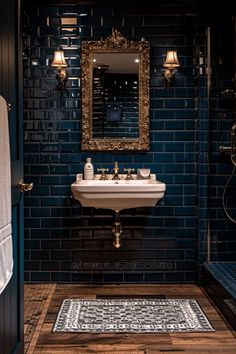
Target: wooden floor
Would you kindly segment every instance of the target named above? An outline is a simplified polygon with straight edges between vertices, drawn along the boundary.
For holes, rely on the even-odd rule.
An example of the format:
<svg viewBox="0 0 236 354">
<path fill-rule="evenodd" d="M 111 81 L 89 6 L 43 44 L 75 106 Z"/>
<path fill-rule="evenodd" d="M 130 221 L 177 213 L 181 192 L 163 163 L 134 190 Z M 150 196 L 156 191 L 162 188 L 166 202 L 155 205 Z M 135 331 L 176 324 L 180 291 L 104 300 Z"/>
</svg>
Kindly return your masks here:
<svg viewBox="0 0 236 354">
<path fill-rule="evenodd" d="M 219 311 L 217 310 L 199 287 L 192 285 L 120 285 L 104 286 L 61 285 L 48 284 L 50 285 L 26 285 L 25 290 L 26 297 L 25 310 L 28 315 L 25 316 L 26 325 L 25 332 L 29 341 L 25 347 L 25 353 L 30 354 L 37 354 L 41 353 L 46 354 L 78 353 L 121 354 L 145 354 L 168 353 L 202 354 L 219 353 L 227 354 L 229 353 L 236 354 L 236 334 L 223 319 Z M 106 296 L 116 297 L 121 296 L 154 296 L 152 295 L 168 298 L 195 298 L 198 302 L 210 321 L 216 332 L 192 333 L 148 334 L 86 334 L 64 333 L 52 333 L 52 328 L 59 308 L 61 303 L 64 298 L 94 298 Z M 27 311 L 37 300 L 37 294 L 41 295 L 41 304 L 36 317 L 38 316 L 36 323 L 32 325 L 32 319 L 31 324 L 33 334 L 29 335 L 30 316 L 32 316 L 32 311 Z M 27 297 L 30 292 L 34 298 Z"/>
</svg>

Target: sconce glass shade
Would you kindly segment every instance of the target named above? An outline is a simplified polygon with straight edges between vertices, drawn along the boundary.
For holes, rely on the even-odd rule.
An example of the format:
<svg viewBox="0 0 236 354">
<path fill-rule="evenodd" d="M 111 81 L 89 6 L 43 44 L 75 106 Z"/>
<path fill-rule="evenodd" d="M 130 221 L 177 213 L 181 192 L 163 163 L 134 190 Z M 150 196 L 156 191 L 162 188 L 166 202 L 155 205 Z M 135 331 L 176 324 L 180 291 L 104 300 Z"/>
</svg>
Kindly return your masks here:
<svg viewBox="0 0 236 354">
<path fill-rule="evenodd" d="M 62 90 L 63 90 L 66 88 L 66 84 L 68 79 L 68 74 L 64 68 L 65 68 L 68 66 L 65 60 L 64 56 L 64 52 L 61 47 L 59 49 L 54 52 L 54 56 L 53 61 L 51 65 L 51 67 L 56 67 L 58 72 L 56 77 L 58 81 L 58 88 Z"/>
<path fill-rule="evenodd" d="M 165 61 L 163 65 L 165 69 L 164 68 L 163 76 L 165 81 L 165 85 L 169 87 L 170 83 L 174 78 L 178 67 L 180 67 L 180 64 L 177 55 L 177 51 L 175 50 L 169 50 L 171 51 L 167 51 L 167 53 Z"/>
<path fill-rule="evenodd" d="M 60 68 L 65 67 L 67 67 L 68 66 L 65 60 L 64 55 L 64 51 L 60 49 L 54 52 L 54 56 L 53 61 L 51 65 L 53 67 L 57 67 L 55 68 L 62 67 Z"/>
<path fill-rule="evenodd" d="M 167 51 L 166 59 L 163 65 L 165 66 L 163 67 L 170 68 L 175 68 L 180 67 L 180 65 L 177 55 L 177 51 L 173 50 L 169 51 Z"/>
</svg>

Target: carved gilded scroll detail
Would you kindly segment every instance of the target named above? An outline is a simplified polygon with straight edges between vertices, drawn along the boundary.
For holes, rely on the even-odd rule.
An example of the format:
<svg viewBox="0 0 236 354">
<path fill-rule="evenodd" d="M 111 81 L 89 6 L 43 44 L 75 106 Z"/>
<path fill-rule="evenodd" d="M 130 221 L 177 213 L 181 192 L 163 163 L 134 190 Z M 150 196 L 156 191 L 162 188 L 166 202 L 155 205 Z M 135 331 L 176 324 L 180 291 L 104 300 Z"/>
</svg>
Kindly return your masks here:
<svg viewBox="0 0 236 354">
<path fill-rule="evenodd" d="M 82 76 L 82 142 L 81 146 L 82 150 L 105 151 L 110 151 L 114 150 L 126 151 L 130 150 L 137 151 L 146 151 L 150 149 L 149 136 L 149 95 L 150 67 L 149 57 L 150 47 L 147 41 L 131 41 L 127 39 L 117 30 L 113 30 L 112 35 L 103 40 L 99 41 L 85 41 L 82 45 L 82 56 L 81 60 Z M 139 101 L 138 105 L 139 109 L 139 116 L 138 120 L 139 132 L 139 137 L 132 139 L 126 138 L 124 139 L 120 138 L 112 139 L 93 138 L 93 126 L 92 113 L 93 109 L 92 105 L 93 99 L 93 57 L 94 53 L 129 53 L 131 52 L 138 53 L 140 59 L 139 68 Z"/>
</svg>

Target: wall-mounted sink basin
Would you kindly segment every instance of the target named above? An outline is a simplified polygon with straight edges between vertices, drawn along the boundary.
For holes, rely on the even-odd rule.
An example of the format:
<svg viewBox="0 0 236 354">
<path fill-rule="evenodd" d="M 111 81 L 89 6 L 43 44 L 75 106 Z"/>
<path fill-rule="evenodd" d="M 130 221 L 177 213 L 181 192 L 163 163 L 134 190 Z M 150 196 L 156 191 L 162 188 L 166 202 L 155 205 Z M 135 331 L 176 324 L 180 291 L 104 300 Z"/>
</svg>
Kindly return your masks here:
<svg viewBox="0 0 236 354">
<path fill-rule="evenodd" d="M 75 199 L 79 200 L 82 206 L 86 207 L 90 207 L 111 209 L 117 212 L 123 209 L 139 207 L 154 207 L 158 201 L 163 198 L 166 187 L 165 183 L 155 180 L 150 179 L 144 180 L 132 179 L 134 180 L 101 180 L 95 179 L 93 180 L 83 180 L 76 182 L 71 185 L 71 188 Z"/>
<path fill-rule="evenodd" d="M 125 175 L 122 175 L 119 180 L 112 180 L 113 175 L 107 175 L 108 180 L 100 180 L 100 175 L 95 175 L 95 180 L 81 180 L 72 184 L 71 189 L 75 199 L 79 200 L 82 206 L 87 207 L 101 208 L 110 209 L 115 211 L 115 219 L 112 231 L 114 235 L 114 239 L 113 243 L 114 247 L 119 248 L 121 245 L 121 238 L 122 230 L 119 213 L 123 209 L 142 207 L 154 207 L 158 201 L 163 198 L 166 187 L 166 184 L 154 179 L 137 179 L 137 175 L 133 175 L 133 179 L 129 180 L 125 179 Z"/>
</svg>

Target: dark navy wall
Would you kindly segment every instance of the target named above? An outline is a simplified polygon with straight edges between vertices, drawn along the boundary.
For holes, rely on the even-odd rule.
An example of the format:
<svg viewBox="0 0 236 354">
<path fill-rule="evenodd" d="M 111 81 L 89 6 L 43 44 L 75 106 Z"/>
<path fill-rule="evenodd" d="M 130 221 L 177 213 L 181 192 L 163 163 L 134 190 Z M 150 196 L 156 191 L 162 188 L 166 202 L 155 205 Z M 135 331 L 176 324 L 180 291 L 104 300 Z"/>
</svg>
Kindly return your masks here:
<svg viewBox="0 0 236 354">
<path fill-rule="evenodd" d="M 168 1 L 164 1 L 155 6 L 103 5 L 97 6 L 25 5 L 23 13 L 24 79 L 25 181 L 35 182 L 33 191 L 25 197 L 25 259 L 26 281 L 105 282 L 126 282 L 194 282 L 196 278 L 196 266 L 198 238 L 198 138 L 198 114 L 196 102 L 196 81 L 193 70 L 194 39 L 193 26 L 195 19 L 192 8 L 188 6 L 189 1 L 184 1 L 173 7 L 173 2 L 168 7 Z M 98 40 L 111 34 L 113 26 L 130 39 L 139 40 L 143 37 L 151 43 L 151 77 L 150 128 L 151 150 L 145 153 L 137 152 L 81 152 L 80 66 L 80 46 L 82 40 L 94 39 Z M 118 161 L 120 167 L 150 167 L 152 172 L 167 185 L 165 197 L 155 208 L 140 208 L 121 211 L 121 220 L 123 225 L 122 246 L 118 251 L 112 247 L 112 230 L 113 216 L 110 211 L 84 208 L 70 197 L 70 185 L 75 179 L 75 174 L 82 171 L 87 156 L 91 156 L 95 169 L 99 167 L 113 168 L 114 161 Z M 63 93 L 56 88 L 55 72 L 49 67 L 54 51 L 59 45 L 63 46 L 68 64 L 69 81 L 68 88 Z M 162 78 L 162 66 L 167 49 L 177 49 L 181 66 L 171 87 L 165 89 Z M 70 26 L 62 25 L 61 19 L 69 16 L 77 17 L 77 25 Z M 86 12 L 87 16 L 80 16 L 81 12 Z"/>
</svg>

